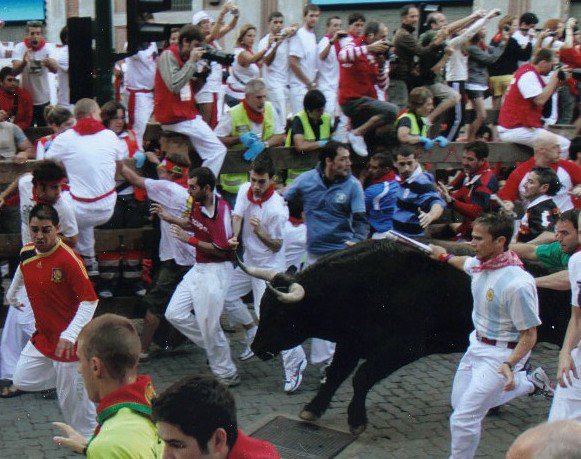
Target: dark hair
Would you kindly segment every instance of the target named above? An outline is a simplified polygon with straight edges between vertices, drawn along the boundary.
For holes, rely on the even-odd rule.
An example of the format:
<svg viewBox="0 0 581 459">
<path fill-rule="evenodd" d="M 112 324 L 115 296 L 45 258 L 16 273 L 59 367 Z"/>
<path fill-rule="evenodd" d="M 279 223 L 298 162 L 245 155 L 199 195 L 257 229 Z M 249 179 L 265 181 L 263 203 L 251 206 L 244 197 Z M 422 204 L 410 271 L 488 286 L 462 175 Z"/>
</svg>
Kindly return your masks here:
<svg viewBox="0 0 581 459">
<path fill-rule="evenodd" d="M 533 58 L 532 62 L 534 65 L 538 64 L 542 61 L 552 62 L 553 60 L 554 54 L 552 50 L 547 48 L 541 48 L 536 54 Z"/>
<path fill-rule="evenodd" d="M 376 153 L 369 159 L 372 159 L 378 161 L 379 165 L 379 167 L 384 168 L 392 168 L 393 166 L 392 158 L 388 154 L 384 153 Z"/>
<path fill-rule="evenodd" d="M 555 196 L 562 186 L 557 175 L 553 169 L 545 167 L 535 167 L 530 171 L 535 173 L 538 177 L 541 185 L 549 185 L 546 194 L 549 196 Z"/>
<path fill-rule="evenodd" d="M 59 34 L 59 36 L 60 40 L 63 45 L 67 45 L 68 43 L 68 30 L 67 26 L 64 26 L 61 30 Z"/>
<path fill-rule="evenodd" d="M 332 140 L 331 140 L 320 149 L 319 156 L 319 160 L 323 168 L 325 167 L 326 159 L 334 160 L 338 153 L 338 148 L 344 148 L 350 151 L 349 146 L 344 143 Z"/>
<path fill-rule="evenodd" d="M 504 250 L 507 250 L 513 234 L 514 228 L 514 224 L 513 217 L 503 212 L 498 213 L 490 213 L 484 214 L 476 219 L 473 224 L 474 227 L 476 224 L 484 226 L 489 234 L 495 239 L 504 236 L 505 238 Z"/>
<path fill-rule="evenodd" d="M 328 18 L 326 22 L 326 27 L 329 27 L 331 25 L 331 21 L 336 20 L 340 20 L 341 22 L 341 18 L 340 17 L 335 15 Z"/>
<path fill-rule="evenodd" d="M 268 155 L 260 155 L 251 163 L 250 170 L 257 174 L 262 175 L 268 173 L 269 178 L 272 178 L 274 174 L 274 166 L 271 159 Z"/>
<path fill-rule="evenodd" d="M 303 104 L 305 111 L 309 111 L 325 107 L 326 103 L 326 99 L 324 95 L 321 90 L 315 89 L 311 89 L 306 93 L 304 97 Z"/>
<path fill-rule="evenodd" d="M 179 39 L 178 43 L 181 48 L 182 41 L 185 40 L 188 42 L 191 42 L 195 40 L 201 43 L 205 41 L 205 36 L 202 30 L 199 26 L 191 24 L 185 24 L 180 30 Z"/>
<path fill-rule="evenodd" d="M 279 11 L 274 11 L 269 14 L 267 19 L 267 23 L 270 23 L 273 19 L 278 18 L 282 18 L 284 17 L 282 13 Z"/>
<path fill-rule="evenodd" d="M 395 163 L 397 159 L 397 156 L 409 157 L 410 156 L 415 156 L 416 150 L 411 147 L 408 145 L 401 145 L 394 149 L 392 153 L 393 161 Z"/>
<path fill-rule="evenodd" d="M 470 142 L 465 145 L 464 151 L 468 152 L 468 151 L 472 152 L 476 155 L 477 159 L 486 159 L 489 155 L 489 148 L 487 144 L 482 141 L 478 140 Z"/>
<path fill-rule="evenodd" d="M 534 25 L 538 24 L 539 20 L 537 16 L 533 13 L 529 12 L 526 12 L 520 16 L 519 21 L 519 25 L 523 23 L 527 24 L 528 25 Z"/>
<path fill-rule="evenodd" d="M 581 136 L 576 136 L 576 137 L 572 139 L 570 144 L 569 151 L 569 159 L 572 161 L 576 161 L 578 153 L 581 152 Z"/>
<path fill-rule="evenodd" d="M 117 101 L 112 100 L 105 103 L 101 108 L 101 119 L 102 123 L 105 127 L 109 127 L 111 121 L 117 114 L 117 110 L 123 110 L 124 114 L 126 113 L 126 109 L 124 105 Z M 124 131 L 127 127 L 125 121 L 123 129 Z"/>
<path fill-rule="evenodd" d="M 428 88 L 423 86 L 419 86 L 411 90 L 408 97 L 408 105 L 410 110 L 416 112 L 414 111 L 423 106 L 430 98 L 433 100 L 433 94 Z"/>
<path fill-rule="evenodd" d="M 32 219 L 36 217 L 40 220 L 50 220 L 53 225 L 56 226 L 58 225 L 60 221 L 58 213 L 54 207 L 48 204 L 36 204 L 31 210 L 29 216 L 29 224 Z"/>
<path fill-rule="evenodd" d="M 320 12 L 320 8 L 316 5 L 312 4 L 308 3 L 310 4 L 306 4 L 303 9 L 303 17 L 307 16 L 308 13 L 312 11 L 315 12 Z"/>
<path fill-rule="evenodd" d="M 400 17 L 404 17 L 408 15 L 411 9 L 418 9 L 418 7 L 414 4 L 406 4 L 408 5 L 404 5 L 400 10 Z"/>
<path fill-rule="evenodd" d="M 205 167 L 199 167 L 190 170 L 189 175 L 189 179 L 196 178 L 197 180 L 197 184 L 200 188 L 204 188 L 206 186 L 210 186 L 211 190 L 214 191 L 216 183 L 216 178 L 213 172 L 209 168 Z"/>
<path fill-rule="evenodd" d="M 0 82 L 2 82 L 4 81 L 6 77 L 11 75 L 13 76 L 17 76 L 16 72 L 14 71 L 12 67 L 4 66 L 0 71 Z"/>
<path fill-rule="evenodd" d="M 302 217 L 303 208 L 303 204 L 301 199 L 293 199 L 287 202 L 289 212 L 289 216 L 296 219 L 301 219 Z"/>
<path fill-rule="evenodd" d="M 95 356 L 102 361 L 110 377 L 118 381 L 123 381 L 127 376 L 136 371 L 141 347 L 139 336 L 135 327 L 129 319 L 115 314 L 108 313 L 93 319 L 82 329 L 78 339 L 82 344 L 83 355 L 88 361 Z"/>
<path fill-rule="evenodd" d="M 32 180 L 33 186 L 43 182 L 52 182 L 61 180 L 67 178 L 67 174 L 64 168 L 58 163 L 52 160 L 43 160 L 35 162 L 32 172 Z"/>
<path fill-rule="evenodd" d="M 365 35 L 369 35 L 373 34 L 376 35 L 378 34 L 382 24 L 381 22 L 373 20 L 367 23 L 364 29 L 364 33 Z"/>
<path fill-rule="evenodd" d="M 26 28 L 27 32 L 28 32 L 30 28 L 40 28 L 44 29 L 44 24 L 42 23 L 44 22 L 32 20 L 34 21 L 27 21 L 26 24 Z"/>
<path fill-rule="evenodd" d="M 152 401 L 152 418 L 154 422 L 164 422 L 179 428 L 185 435 L 195 438 L 202 453 L 208 454 L 208 443 L 216 430 L 220 427 L 226 431 L 228 447 L 232 448 L 236 441 L 238 433 L 238 428 L 236 416 L 236 406 L 234 398 L 227 388 L 216 380 L 213 376 L 205 375 L 197 375 L 184 378 L 171 386 Z"/>
<path fill-rule="evenodd" d="M 48 125 L 53 124 L 59 126 L 74 117 L 73 116 L 72 112 L 68 109 L 62 106 L 57 105 L 55 106 L 49 106 L 51 105 L 45 107 L 43 115 Z"/>
<path fill-rule="evenodd" d="M 571 209 L 561 213 L 561 214 L 558 220 L 558 222 L 571 222 L 576 230 L 578 230 L 578 226 L 579 210 L 577 209 Z"/>
<path fill-rule="evenodd" d="M 351 25 L 356 22 L 360 20 L 364 22 L 366 22 L 366 18 L 365 17 L 362 13 L 356 12 L 349 14 L 348 19 L 348 25 Z"/>
</svg>

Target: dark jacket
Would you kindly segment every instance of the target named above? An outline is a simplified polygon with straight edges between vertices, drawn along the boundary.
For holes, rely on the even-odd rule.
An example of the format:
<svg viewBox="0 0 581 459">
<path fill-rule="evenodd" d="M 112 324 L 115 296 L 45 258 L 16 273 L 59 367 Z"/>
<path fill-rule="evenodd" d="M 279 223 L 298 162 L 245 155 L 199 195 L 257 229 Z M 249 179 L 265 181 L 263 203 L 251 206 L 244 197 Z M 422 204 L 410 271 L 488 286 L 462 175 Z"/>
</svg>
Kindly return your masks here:
<svg viewBox="0 0 581 459">
<path fill-rule="evenodd" d="M 498 60 L 489 66 L 489 76 L 496 76 L 513 74 L 519 68 L 519 61 L 527 61 L 531 58 L 532 52 L 532 44 L 530 43 L 523 49 L 514 38 L 511 37 L 508 41 L 504 51 Z M 490 46 L 498 47 L 500 43 L 500 39 L 497 34 L 490 42 Z"/>
<path fill-rule="evenodd" d="M 444 48 L 442 44 L 436 44 L 432 41 L 428 46 L 423 47 L 419 45 L 415 35 L 415 28 L 403 24 L 396 32 L 393 42 L 397 59 L 391 67 L 390 78 L 398 80 L 409 81 L 417 75 L 415 56 L 422 58 L 435 51 Z"/>
</svg>

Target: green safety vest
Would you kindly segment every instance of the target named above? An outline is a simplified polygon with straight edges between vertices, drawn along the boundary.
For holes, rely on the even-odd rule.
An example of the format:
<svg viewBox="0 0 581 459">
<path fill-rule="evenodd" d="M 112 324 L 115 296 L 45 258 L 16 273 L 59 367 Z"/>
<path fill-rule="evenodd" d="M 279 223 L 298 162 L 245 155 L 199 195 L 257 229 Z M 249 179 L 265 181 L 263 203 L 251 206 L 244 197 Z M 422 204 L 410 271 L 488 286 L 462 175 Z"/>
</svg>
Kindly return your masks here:
<svg viewBox="0 0 581 459">
<path fill-rule="evenodd" d="M 424 123 L 420 133 L 419 123 L 418 125 L 417 117 L 414 113 L 410 112 L 406 112 L 398 117 L 395 124 L 396 128 L 401 119 L 406 118 L 410 119 L 411 122 L 410 133 L 408 134 L 422 136 L 427 136 L 428 128 L 424 118 L 421 119 L 425 122 Z"/>
<path fill-rule="evenodd" d="M 327 113 L 322 114 L 322 123 L 320 127 L 320 134 L 319 139 L 316 138 L 306 111 L 303 110 L 297 114 L 302 124 L 304 133 L 304 140 L 310 141 L 321 140 L 328 140 L 331 135 L 331 116 Z M 294 179 L 304 172 L 311 170 L 306 168 L 301 168 L 299 169 L 288 169 L 287 174 L 286 186 L 290 185 Z M 285 144 L 286 147 L 290 147 L 292 143 L 292 138 L 293 132 L 290 128 Z"/>
<path fill-rule="evenodd" d="M 242 103 L 241 103 L 230 109 L 230 114 L 232 121 L 232 129 L 230 135 L 238 137 L 243 134 L 251 131 L 251 123 L 248 117 L 245 109 Z M 244 173 L 234 173 L 220 174 L 220 185 L 223 190 L 232 194 L 236 194 L 241 185 L 248 181 L 248 175 L 245 171 Z M 262 140 L 267 140 L 274 135 L 274 121 L 273 108 L 271 102 L 266 102 L 265 107 Z"/>
</svg>

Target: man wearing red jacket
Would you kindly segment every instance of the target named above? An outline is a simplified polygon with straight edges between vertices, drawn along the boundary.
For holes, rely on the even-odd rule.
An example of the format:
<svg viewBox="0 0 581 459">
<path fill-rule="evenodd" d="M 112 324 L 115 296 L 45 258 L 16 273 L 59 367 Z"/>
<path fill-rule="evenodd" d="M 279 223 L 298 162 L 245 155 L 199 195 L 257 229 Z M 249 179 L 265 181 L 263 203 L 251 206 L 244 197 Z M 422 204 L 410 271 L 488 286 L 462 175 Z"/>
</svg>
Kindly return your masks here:
<svg viewBox="0 0 581 459">
<path fill-rule="evenodd" d="M 561 79 L 562 72 L 555 71 L 545 84 L 543 76 L 548 75 L 553 67 L 553 52 L 549 49 L 541 49 L 535 56 L 532 63 L 521 66 L 516 72 L 500 110 L 498 122 L 498 132 L 500 140 L 504 142 L 512 142 L 533 147 L 538 136 L 544 132 L 548 132 L 543 128 L 542 119 L 543 108 L 546 102 L 550 100 L 557 88 L 564 83 L 566 79 Z M 560 155 L 562 159 L 567 159 L 570 142 L 566 137 L 556 136 L 560 149 Z"/>
<path fill-rule="evenodd" d="M 463 171 L 450 183 L 451 191 L 440 182 L 437 186 L 438 190 L 450 207 L 464 217 L 462 223 L 456 223 L 449 225 L 456 237 L 466 240 L 471 238 L 472 226 L 473 221 L 484 213 L 490 212 L 493 202 L 490 197 L 498 191 L 498 182 L 491 169 L 487 160 L 489 153 L 488 145 L 480 140 L 466 144 L 462 159 Z"/>
<path fill-rule="evenodd" d="M 33 114 L 33 106 L 31 94 L 18 86 L 18 82 L 15 71 L 10 67 L 3 67 L 0 71 L 0 122 L 5 121 L 9 121 L 15 124 L 23 130 L 31 126 Z"/>
<path fill-rule="evenodd" d="M 198 26 L 186 25 L 180 31 L 178 45 L 172 45 L 163 52 L 158 61 L 154 84 L 154 116 L 164 130 L 177 132 L 188 136 L 193 146 L 203 161 L 202 165 L 211 169 L 214 175 L 218 176 L 227 151 L 210 127 L 203 120 L 196 108 L 195 92 L 200 88 L 204 80 L 199 77 L 205 66 L 200 62 L 206 51 L 201 46 L 205 40 L 204 34 Z"/>
<path fill-rule="evenodd" d="M 570 194 L 575 186 L 581 183 L 581 169 L 575 162 L 559 159 L 560 155 L 560 147 L 558 135 L 545 131 L 538 134 L 534 146 L 534 153 L 533 157 L 518 166 L 510 175 L 504 187 L 500 191 L 498 195 L 504 202 L 505 208 L 512 209 L 516 200 L 519 199 L 523 200 L 524 185 L 528 177 L 529 172 L 535 167 L 548 167 L 552 169 L 556 172 L 562 187 L 552 199 L 558 207 L 561 213 L 574 207 Z"/>
</svg>

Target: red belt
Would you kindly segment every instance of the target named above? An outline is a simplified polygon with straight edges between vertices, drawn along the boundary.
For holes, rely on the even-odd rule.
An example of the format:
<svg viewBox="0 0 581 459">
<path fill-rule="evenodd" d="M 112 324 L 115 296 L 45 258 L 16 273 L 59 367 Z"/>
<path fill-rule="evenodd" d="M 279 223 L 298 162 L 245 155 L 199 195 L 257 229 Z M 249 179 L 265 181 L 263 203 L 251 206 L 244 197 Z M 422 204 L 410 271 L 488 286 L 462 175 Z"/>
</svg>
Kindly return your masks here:
<svg viewBox="0 0 581 459">
<path fill-rule="evenodd" d="M 481 342 L 485 344 L 493 346 L 497 346 L 497 344 L 501 342 L 496 340 L 487 338 L 482 336 L 477 332 L 476 333 L 476 339 Z M 517 346 L 518 342 L 506 342 L 506 348 L 509 349 L 513 349 Z"/>
<path fill-rule="evenodd" d="M 126 88 L 129 93 L 127 112 L 128 112 L 128 121 L 127 125 L 128 129 L 133 129 L 135 121 L 135 111 L 136 97 L 136 93 L 151 93 L 154 91 L 151 89 L 134 89 Z"/>
<path fill-rule="evenodd" d="M 75 200 L 80 202 L 91 203 L 98 201 L 107 197 L 111 195 L 117 191 L 114 187 L 113 189 L 109 191 L 102 195 L 92 198 L 84 198 L 76 196 L 71 192 L 70 193 L 71 197 Z"/>
<path fill-rule="evenodd" d="M 153 92 L 153 89 L 133 89 L 127 88 L 127 91 L 133 93 L 149 93 Z"/>
</svg>

